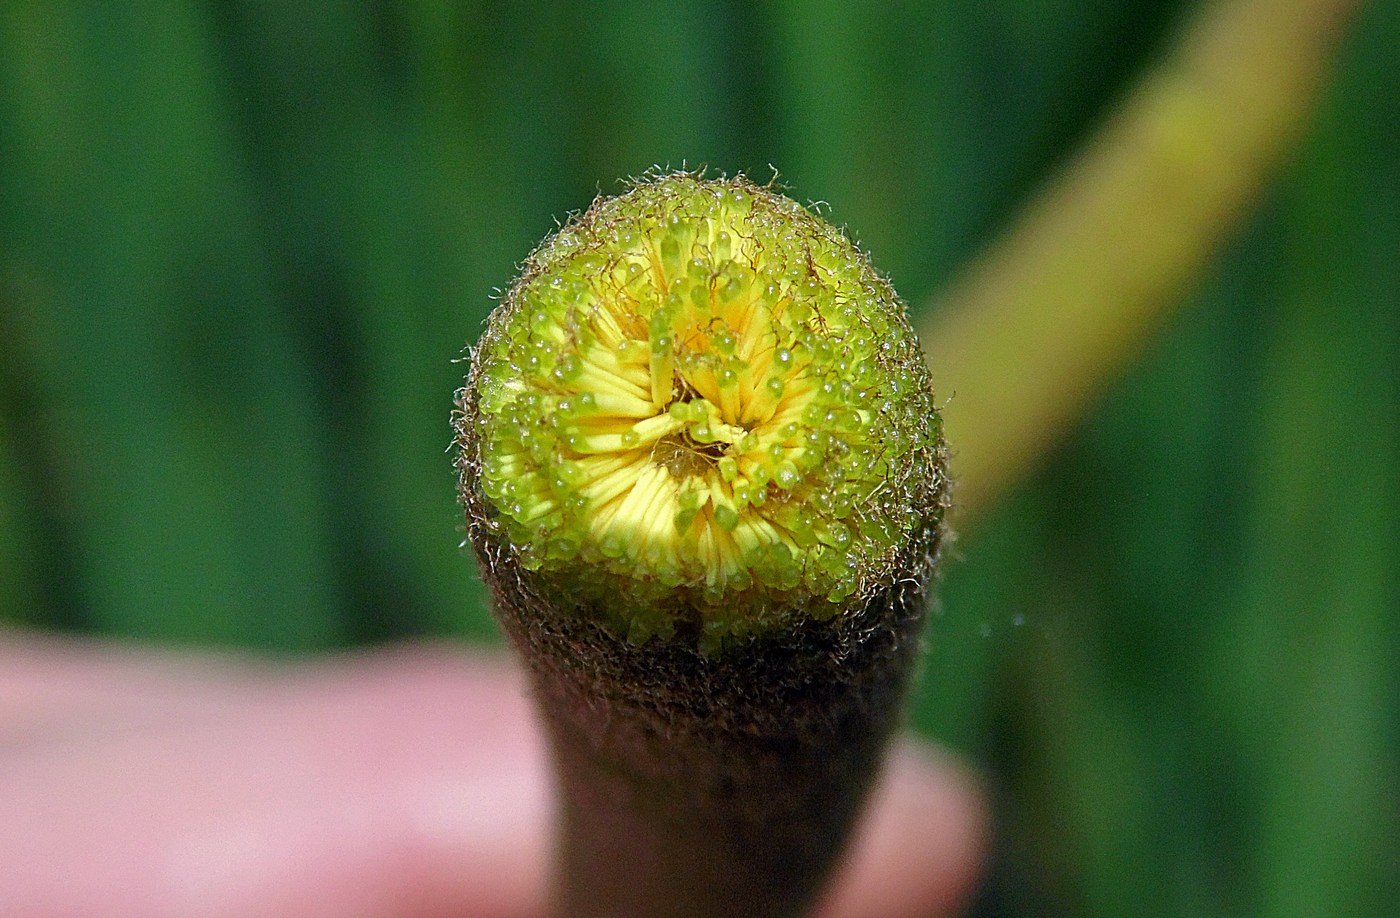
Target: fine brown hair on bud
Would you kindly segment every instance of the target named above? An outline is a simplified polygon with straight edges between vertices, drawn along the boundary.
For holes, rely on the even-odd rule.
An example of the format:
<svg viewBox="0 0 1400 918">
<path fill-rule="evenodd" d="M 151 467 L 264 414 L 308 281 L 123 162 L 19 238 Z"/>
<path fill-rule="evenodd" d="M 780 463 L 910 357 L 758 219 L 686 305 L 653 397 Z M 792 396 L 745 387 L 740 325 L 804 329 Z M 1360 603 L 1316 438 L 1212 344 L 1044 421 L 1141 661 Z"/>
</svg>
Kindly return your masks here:
<svg viewBox="0 0 1400 918">
<path fill-rule="evenodd" d="M 839 848 L 898 717 L 949 502 L 941 424 L 923 358 L 899 297 L 844 234 L 786 197 L 746 181 L 678 173 L 652 176 L 570 220 L 529 257 L 475 346 L 455 417 L 459 485 L 469 536 L 500 621 L 529 666 L 557 754 L 564 794 L 561 914 L 791 915 L 807 904 Z"/>
</svg>

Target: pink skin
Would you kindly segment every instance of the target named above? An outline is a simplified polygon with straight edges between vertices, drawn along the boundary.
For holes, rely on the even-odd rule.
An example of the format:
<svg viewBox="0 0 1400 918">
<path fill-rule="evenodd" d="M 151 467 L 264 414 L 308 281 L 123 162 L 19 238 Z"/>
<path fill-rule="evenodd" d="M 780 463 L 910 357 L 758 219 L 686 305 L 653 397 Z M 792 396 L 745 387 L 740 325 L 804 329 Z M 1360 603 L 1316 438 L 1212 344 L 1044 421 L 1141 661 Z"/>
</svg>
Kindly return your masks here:
<svg viewBox="0 0 1400 918">
<path fill-rule="evenodd" d="M 541 916 L 550 844 L 550 784 L 545 752 L 519 674 L 497 657 L 438 646 L 413 646 L 307 664 L 289 664 L 0 633 L 0 914 L 39 918 L 70 916 L 353 918 Z M 946 915 L 962 904 L 975 880 L 984 841 L 985 809 L 975 780 L 948 757 L 912 739 L 901 742 L 837 883 L 820 910 L 821 918 Z"/>
</svg>

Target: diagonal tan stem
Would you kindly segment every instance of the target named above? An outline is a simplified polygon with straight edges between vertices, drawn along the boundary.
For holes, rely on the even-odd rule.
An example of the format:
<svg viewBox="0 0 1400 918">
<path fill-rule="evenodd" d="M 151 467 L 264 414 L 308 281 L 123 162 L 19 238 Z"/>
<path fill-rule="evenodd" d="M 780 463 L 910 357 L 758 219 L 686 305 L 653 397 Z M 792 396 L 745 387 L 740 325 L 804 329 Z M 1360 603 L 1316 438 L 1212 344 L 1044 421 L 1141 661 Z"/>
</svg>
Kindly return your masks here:
<svg viewBox="0 0 1400 918">
<path fill-rule="evenodd" d="M 1240 216 L 1301 131 L 1321 86 L 1334 48 L 1361 0 L 1226 0 L 1205 4 L 1170 55 L 1148 75 L 1109 121 L 988 252 L 948 289 L 920 329 L 938 393 L 952 398 L 944 414 L 948 440 L 952 445 L 958 523 L 964 525 L 1023 475 L 1131 359 Z"/>
</svg>

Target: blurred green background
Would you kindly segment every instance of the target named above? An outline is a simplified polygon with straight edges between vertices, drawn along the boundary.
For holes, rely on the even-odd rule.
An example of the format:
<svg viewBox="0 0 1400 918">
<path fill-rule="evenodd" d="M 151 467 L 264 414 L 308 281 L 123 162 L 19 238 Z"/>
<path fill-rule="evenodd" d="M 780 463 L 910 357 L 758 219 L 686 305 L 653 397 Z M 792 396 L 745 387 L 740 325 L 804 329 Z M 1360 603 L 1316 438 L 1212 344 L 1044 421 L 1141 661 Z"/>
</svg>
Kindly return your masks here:
<svg viewBox="0 0 1400 918">
<path fill-rule="evenodd" d="M 447 446 L 457 357 L 520 260 L 556 220 L 656 163 L 781 177 L 796 198 L 826 201 L 918 310 L 992 236 L 1170 41 L 1193 5 L 1165 0 L 711 3 L 58 2 L 0 4 L 0 622 L 151 640 L 305 653 L 425 634 L 496 640 L 460 534 Z M 1400 74 L 1400 3 L 1375 2 L 1360 20 L 1305 142 L 1136 367 L 1011 497 L 968 528 L 948 564 L 915 713 L 918 727 L 979 763 L 995 796 L 994 859 L 974 910 L 984 915 L 1379 915 L 1400 913 Z"/>
</svg>

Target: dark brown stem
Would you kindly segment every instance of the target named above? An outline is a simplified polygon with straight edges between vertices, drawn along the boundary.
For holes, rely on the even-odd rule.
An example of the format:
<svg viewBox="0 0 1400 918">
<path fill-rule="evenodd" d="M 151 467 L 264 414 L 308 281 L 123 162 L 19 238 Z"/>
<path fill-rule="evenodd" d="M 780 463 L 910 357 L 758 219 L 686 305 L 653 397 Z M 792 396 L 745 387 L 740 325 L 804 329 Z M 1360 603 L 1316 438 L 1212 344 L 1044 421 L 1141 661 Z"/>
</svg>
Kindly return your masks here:
<svg viewBox="0 0 1400 918">
<path fill-rule="evenodd" d="M 897 722 L 919 639 L 925 577 L 907 579 L 878 594 L 858 613 L 841 622 L 811 622 L 707 656 L 684 644 L 658 642 L 635 647 L 577 615 L 560 615 L 559 602 L 538 592 L 529 579 L 493 563 L 489 546 L 481 559 L 503 625 L 533 672 L 534 685 L 556 754 L 563 809 L 556 914 L 572 916 L 795 916 L 807 909 L 842 848 Z M 937 547 L 935 532 L 917 549 L 926 560 L 906 569 L 926 570 Z"/>
</svg>

